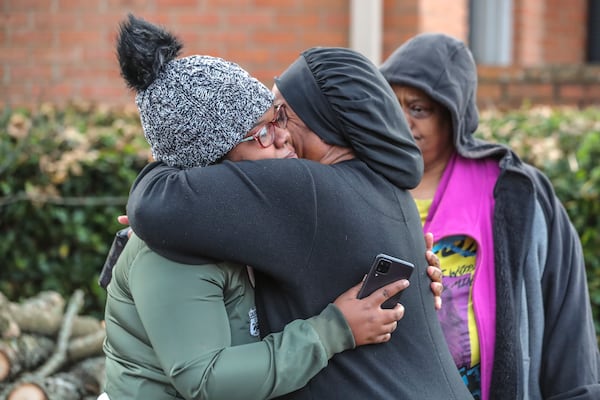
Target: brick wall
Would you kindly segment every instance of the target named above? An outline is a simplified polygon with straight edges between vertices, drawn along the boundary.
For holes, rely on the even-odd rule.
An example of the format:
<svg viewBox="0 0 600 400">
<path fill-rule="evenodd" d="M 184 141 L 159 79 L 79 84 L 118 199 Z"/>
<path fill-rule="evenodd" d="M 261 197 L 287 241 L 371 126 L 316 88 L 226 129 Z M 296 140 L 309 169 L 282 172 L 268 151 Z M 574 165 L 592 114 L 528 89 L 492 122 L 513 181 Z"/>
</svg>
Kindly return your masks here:
<svg viewBox="0 0 600 400">
<path fill-rule="evenodd" d="M 81 99 L 118 104 L 132 101 L 119 75 L 114 49 L 114 42 L 118 24 L 129 11 L 150 21 L 167 26 L 184 41 L 183 55 L 208 54 L 236 61 L 269 86 L 273 83 L 273 78 L 295 59 L 301 50 L 315 45 L 348 46 L 348 32 L 349 8 L 346 0 L 297 0 L 293 1 L 263 0 L 3 0 L 0 18 L 0 82 L 1 102 L 16 105 L 35 105 L 49 100 L 60 104 L 72 99 Z"/>
<path fill-rule="evenodd" d="M 515 34 L 513 59 L 515 64 L 525 66 L 538 66 L 542 64 L 565 64 L 582 63 L 585 59 L 586 48 L 587 10 L 587 0 L 570 0 L 566 2 L 562 0 L 513 0 L 515 11 L 514 34 Z"/>
<path fill-rule="evenodd" d="M 516 108 L 526 104 L 565 105 L 581 107 L 594 106 L 600 106 L 600 66 L 582 65 L 562 65 L 556 66 L 519 68 L 515 67 L 505 68 L 479 66 L 478 104 L 483 108 L 493 107 L 500 109 Z"/>
<path fill-rule="evenodd" d="M 181 37 L 185 45 L 183 55 L 209 54 L 236 61 L 269 86 L 277 75 L 298 56 L 299 51 L 315 45 L 334 46 L 348 46 L 350 0 L 28 0 L 3 0 L 0 6 L 0 106 L 35 106 L 47 101 L 62 104 L 76 99 L 115 105 L 131 104 L 132 96 L 119 76 L 114 50 L 114 42 L 118 24 L 129 11 L 153 22 L 165 25 Z M 481 106 L 495 105 L 500 107 L 519 104 L 529 96 L 536 102 L 590 104 L 599 101 L 599 68 L 581 66 L 585 52 L 585 36 L 586 0 L 571 0 L 567 8 L 558 0 L 515 0 L 515 58 L 517 67 L 501 69 L 481 67 Z M 384 58 L 404 41 L 418 32 L 436 30 L 467 40 L 467 0 L 383 0 L 383 34 L 382 53 Z"/>
</svg>

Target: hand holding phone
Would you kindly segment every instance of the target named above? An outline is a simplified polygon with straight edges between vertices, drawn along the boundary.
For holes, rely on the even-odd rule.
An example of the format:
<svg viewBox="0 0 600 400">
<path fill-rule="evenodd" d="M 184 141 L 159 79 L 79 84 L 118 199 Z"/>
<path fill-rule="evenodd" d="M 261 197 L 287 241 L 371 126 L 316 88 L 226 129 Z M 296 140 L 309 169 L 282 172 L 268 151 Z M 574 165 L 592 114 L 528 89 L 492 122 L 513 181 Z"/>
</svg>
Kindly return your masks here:
<svg viewBox="0 0 600 400">
<path fill-rule="evenodd" d="M 401 279 L 409 279 L 414 269 L 414 265 L 407 261 L 384 254 L 378 254 L 375 258 L 359 292 L 357 296 L 360 299 L 366 297 L 376 290 L 388 284 Z M 393 308 L 398 303 L 403 291 L 400 292 L 386 300 L 381 307 L 386 309 Z"/>
</svg>

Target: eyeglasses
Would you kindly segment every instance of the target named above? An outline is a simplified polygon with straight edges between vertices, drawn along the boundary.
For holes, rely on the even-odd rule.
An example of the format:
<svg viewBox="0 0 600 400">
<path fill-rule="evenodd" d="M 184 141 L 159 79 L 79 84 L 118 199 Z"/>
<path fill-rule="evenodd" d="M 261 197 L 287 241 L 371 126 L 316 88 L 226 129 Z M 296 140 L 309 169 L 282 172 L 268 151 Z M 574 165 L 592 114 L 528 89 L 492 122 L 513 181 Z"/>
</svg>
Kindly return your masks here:
<svg viewBox="0 0 600 400">
<path fill-rule="evenodd" d="M 262 148 L 266 148 L 272 145 L 274 141 L 275 136 L 274 125 L 277 125 L 279 128 L 284 129 L 287 127 L 287 123 L 288 119 L 284 104 L 281 104 L 275 107 L 275 116 L 273 120 L 265 125 L 256 133 L 252 135 L 241 140 L 240 143 L 256 140 Z"/>
<path fill-rule="evenodd" d="M 240 143 L 256 140 L 262 148 L 266 148 L 272 145 L 274 141 L 275 135 L 274 128 L 272 123 L 268 123 L 261 128 L 258 132 L 252 135 L 241 140 Z"/>
</svg>

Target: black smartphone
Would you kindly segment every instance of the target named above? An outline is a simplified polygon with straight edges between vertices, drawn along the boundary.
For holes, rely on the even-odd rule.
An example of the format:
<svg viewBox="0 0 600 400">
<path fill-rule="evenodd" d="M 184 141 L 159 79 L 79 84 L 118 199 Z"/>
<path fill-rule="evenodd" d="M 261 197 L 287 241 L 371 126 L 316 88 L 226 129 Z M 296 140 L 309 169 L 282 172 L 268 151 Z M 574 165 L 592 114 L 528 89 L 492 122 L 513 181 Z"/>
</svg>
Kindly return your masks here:
<svg viewBox="0 0 600 400">
<path fill-rule="evenodd" d="M 357 298 L 363 298 L 369 295 L 378 289 L 388 284 L 400 279 L 409 279 L 414 269 L 414 265 L 407 261 L 384 254 L 378 254 L 375 258 L 369 271 L 358 294 Z M 399 301 L 403 291 L 402 291 L 388 299 L 382 304 L 381 308 L 394 308 Z"/>
<path fill-rule="evenodd" d="M 99 277 L 98 282 L 102 288 L 106 289 L 112 278 L 112 270 L 128 240 L 129 227 L 127 227 L 118 231 L 115 236 Z"/>
</svg>

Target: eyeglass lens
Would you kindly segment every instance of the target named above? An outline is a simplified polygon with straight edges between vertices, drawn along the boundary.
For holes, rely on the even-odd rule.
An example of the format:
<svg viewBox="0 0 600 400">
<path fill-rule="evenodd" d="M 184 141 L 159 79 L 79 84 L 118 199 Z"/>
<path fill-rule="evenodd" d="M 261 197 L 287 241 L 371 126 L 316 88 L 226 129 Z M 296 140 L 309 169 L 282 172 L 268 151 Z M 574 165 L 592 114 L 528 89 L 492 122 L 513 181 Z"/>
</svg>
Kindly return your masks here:
<svg viewBox="0 0 600 400">
<path fill-rule="evenodd" d="M 265 125 L 267 126 L 263 126 L 260 130 L 255 136 L 260 145 L 265 148 L 270 146 L 274 141 L 274 132 L 273 128 L 269 125 Z"/>
</svg>

